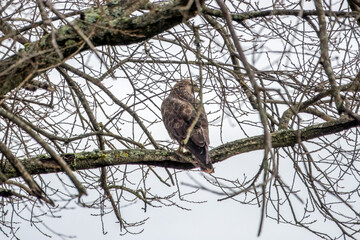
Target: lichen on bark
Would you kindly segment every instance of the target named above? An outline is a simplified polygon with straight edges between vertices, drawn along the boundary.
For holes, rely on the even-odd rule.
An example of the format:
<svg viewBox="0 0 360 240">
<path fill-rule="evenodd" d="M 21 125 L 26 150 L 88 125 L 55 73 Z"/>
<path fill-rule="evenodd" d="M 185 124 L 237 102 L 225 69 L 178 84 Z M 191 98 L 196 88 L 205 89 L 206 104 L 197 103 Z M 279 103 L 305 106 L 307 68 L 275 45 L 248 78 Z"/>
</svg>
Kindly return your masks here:
<svg viewBox="0 0 360 240">
<path fill-rule="evenodd" d="M 132 1 L 128 0 L 120 2 L 124 5 L 118 5 L 118 1 L 112 1 L 104 5 L 97 8 L 91 8 L 82 12 L 78 18 L 66 24 L 55 30 L 55 34 L 47 34 L 37 41 L 29 44 L 19 52 L 22 54 L 16 54 L 0 62 L 0 97 L 6 94 L 18 86 L 25 80 L 29 80 L 60 63 L 66 59 L 79 52 L 84 51 L 90 48 L 89 43 L 94 46 L 111 45 L 126 45 L 141 42 L 183 22 L 197 14 L 195 3 L 188 9 L 183 8 L 189 2 L 185 0 L 176 0 L 165 3 L 161 3 L 154 5 L 152 10 L 139 16 L 131 16 L 131 13 L 147 5 L 147 1 Z M 51 38 L 55 36 L 56 47 Z"/>
</svg>

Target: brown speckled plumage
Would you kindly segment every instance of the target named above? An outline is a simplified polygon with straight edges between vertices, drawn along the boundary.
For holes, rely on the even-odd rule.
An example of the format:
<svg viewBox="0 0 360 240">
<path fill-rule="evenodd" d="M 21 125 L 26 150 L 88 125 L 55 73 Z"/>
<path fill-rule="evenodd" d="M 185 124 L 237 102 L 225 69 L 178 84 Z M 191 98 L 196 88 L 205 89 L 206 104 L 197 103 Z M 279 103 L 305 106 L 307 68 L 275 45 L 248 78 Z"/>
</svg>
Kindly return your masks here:
<svg viewBox="0 0 360 240">
<path fill-rule="evenodd" d="M 198 100 L 194 96 L 191 80 L 185 79 L 175 84 L 167 98 L 162 102 L 161 111 L 164 124 L 171 138 L 175 139 L 182 147 L 188 129 L 197 116 L 197 111 L 201 111 L 200 117 L 191 133 L 189 140 L 185 147 L 192 153 L 199 162 L 201 170 L 208 173 L 214 172 L 213 167 L 210 160 L 208 146 L 209 148 L 209 143 L 208 122 L 204 108 L 200 105 Z"/>
</svg>

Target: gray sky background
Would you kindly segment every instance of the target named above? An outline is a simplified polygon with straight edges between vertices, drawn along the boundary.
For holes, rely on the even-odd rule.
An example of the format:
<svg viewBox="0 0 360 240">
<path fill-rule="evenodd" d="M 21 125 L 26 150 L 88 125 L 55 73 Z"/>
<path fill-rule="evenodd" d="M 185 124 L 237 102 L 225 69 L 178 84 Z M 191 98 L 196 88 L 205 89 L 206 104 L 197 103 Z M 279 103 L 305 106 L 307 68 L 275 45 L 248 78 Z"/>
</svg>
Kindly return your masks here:
<svg viewBox="0 0 360 240">
<path fill-rule="evenodd" d="M 278 224 L 273 220 L 265 218 L 261 236 L 257 237 L 261 212 L 260 206 L 242 204 L 233 200 L 217 201 L 221 196 L 200 190 L 187 198 L 188 200 L 208 202 L 199 204 L 182 203 L 178 201 L 180 205 L 192 209 L 187 211 L 174 207 L 153 208 L 149 206 L 146 213 L 141 209 L 142 204 L 126 207 L 121 209 L 124 219 L 130 222 L 150 217 L 142 227 L 145 231 L 139 235 L 130 235 L 120 236 L 119 227 L 113 213 L 105 217 L 104 227 L 107 234 L 103 236 L 100 217 L 90 215 L 100 213 L 98 211 L 81 208 L 73 204 L 68 205 L 75 208 L 58 213 L 59 218 L 44 218 L 45 223 L 57 232 L 70 236 L 76 236 L 78 240 L 101 239 L 107 240 L 114 239 L 130 240 L 141 239 L 170 239 L 174 240 L 193 239 L 220 240 L 218 239 L 234 240 L 253 239 L 264 240 L 287 239 L 291 236 L 291 240 L 318 239 L 315 235 L 306 230 L 286 224 Z M 215 176 L 225 178 L 242 180 L 245 174 L 251 177 L 259 168 L 263 155 L 263 150 L 245 154 L 233 157 L 215 165 Z M 18 233 L 19 239 L 48 239 L 24 221 Z M 238 128 L 233 128 L 231 123 L 224 121 L 224 142 L 245 137 Z M 179 182 L 193 183 L 189 176 L 193 176 L 204 185 L 212 189 L 216 190 L 207 183 L 199 172 L 195 171 L 178 173 Z M 285 182 L 291 184 L 293 167 L 291 161 L 284 159 L 280 164 L 280 176 L 284 178 Z M 170 139 L 161 123 L 151 129 L 156 140 L 166 140 Z M 317 218 L 316 226 L 326 232 L 339 231 L 333 227 L 333 223 L 326 222 L 321 218 Z M 211 147 L 215 147 L 221 144 L 218 130 L 210 128 L 210 134 Z M 165 188 L 162 184 L 155 180 L 149 184 L 153 188 Z M 296 202 L 298 217 L 302 216 L 303 204 Z M 252 136 L 261 134 L 261 129 L 256 129 L 252 132 Z M 62 239 L 45 229 L 45 232 L 54 236 L 50 239 Z M 291 211 L 286 206 L 284 206 L 284 212 Z M 110 81 L 110 85 L 116 85 L 116 82 Z M 303 188 L 299 194 L 306 193 Z M 188 192 L 193 189 L 184 187 Z M 206 111 L 212 111 L 206 105 Z M 44 178 L 49 178 L 56 177 L 49 175 Z M 165 175 L 164 171 L 160 170 L 160 174 Z M 5 239 L 0 232 L 0 239 Z M 113 93 L 117 88 L 112 88 Z M 175 191 L 175 187 L 171 190 Z"/>
<path fill-rule="evenodd" d="M 138 239 L 171 239 L 175 240 L 192 239 L 200 239 L 215 240 L 222 239 L 233 240 L 252 239 L 265 240 L 286 239 L 291 236 L 291 240 L 319 239 L 307 230 L 285 224 L 278 224 L 273 220 L 266 218 L 264 224 L 261 236 L 257 237 L 260 218 L 260 209 L 257 205 L 250 206 L 232 200 L 216 201 L 222 197 L 201 190 L 187 199 L 195 201 L 208 201 L 205 203 L 197 204 L 183 203 L 179 202 L 180 206 L 192 208 L 189 212 L 176 207 L 148 208 L 146 213 L 140 209 L 144 204 L 137 204 L 121 210 L 124 218 L 128 221 L 150 217 L 143 226 L 144 232 L 139 235 L 130 235 L 120 236 L 119 226 L 112 212 L 105 219 L 105 230 L 107 234 L 103 236 L 100 218 L 89 214 L 99 214 L 99 211 L 78 208 L 62 211 L 59 218 L 45 220 L 48 225 L 58 232 L 71 236 L 76 236 L 79 240 L 96 239 L 102 239 L 106 240 L 115 239 L 133 240 Z M 253 153 L 243 154 L 215 165 L 216 176 L 227 177 L 241 176 L 243 172 L 248 173 L 256 171 L 263 154 L 261 150 Z M 34 228 L 30 228 L 28 223 L 24 223 L 20 232 L 20 239 L 47 239 Z M 178 174 L 179 182 L 193 183 L 189 176 L 194 177 L 204 185 L 211 188 L 200 173 L 192 171 L 188 173 L 185 172 Z M 320 223 L 320 228 L 326 231 L 330 231 L 337 228 L 331 228 L 332 223 Z M 154 181 L 152 188 L 163 188 L 162 184 Z M 291 164 L 283 163 L 282 168 L 291 167 Z M 50 239 L 61 239 L 57 235 Z M 185 190 L 192 190 L 184 186 Z M 302 214 L 300 207 L 298 214 Z"/>
</svg>

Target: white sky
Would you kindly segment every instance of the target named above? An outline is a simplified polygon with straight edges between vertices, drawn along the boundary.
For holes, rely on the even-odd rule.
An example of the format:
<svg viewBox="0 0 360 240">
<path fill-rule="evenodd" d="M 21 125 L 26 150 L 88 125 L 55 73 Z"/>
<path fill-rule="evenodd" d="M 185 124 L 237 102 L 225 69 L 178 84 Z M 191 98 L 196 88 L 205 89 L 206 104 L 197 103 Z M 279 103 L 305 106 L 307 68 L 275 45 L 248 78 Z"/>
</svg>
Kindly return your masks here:
<svg viewBox="0 0 360 240">
<path fill-rule="evenodd" d="M 102 235 L 101 223 L 99 217 L 90 216 L 90 213 L 99 213 L 92 210 L 78 208 L 61 212 L 62 217 L 59 219 L 49 219 L 47 223 L 59 232 L 74 236 L 81 240 L 96 239 L 102 239 L 106 240 L 115 239 L 131 240 L 140 239 L 170 239 L 174 240 L 193 239 L 199 239 L 216 240 L 220 239 L 235 240 L 247 239 L 270 240 L 286 239 L 290 236 L 292 240 L 317 239 L 314 235 L 304 229 L 283 224 L 278 224 L 273 220 L 265 219 L 261 236 L 257 238 L 257 234 L 260 218 L 260 207 L 241 204 L 232 200 L 218 201 L 219 196 L 202 191 L 195 194 L 191 199 L 196 200 L 208 201 L 206 203 L 198 204 L 184 204 L 184 206 L 192 208 L 191 211 L 182 210 L 176 207 L 171 207 L 155 208 L 149 207 L 146 214 L 139 208 L 130 212 L 125 211 L 124 218 L 131 218 L 131 214 L 135 215 L 135 220 L 139 217 L 151 217 L 144 225 L 144 232 L 139 235 L 132 235 L 128 234 L 124 236 L 119 236 L 119 225 L 115 223 L 116 220 L 112 212 L 106 219 L 105 226 L 106 235 Z M 249 154 L 243 154 L 235 159 L 229 160 L 215 165 L 216 169 L 216 173 L 225 177 L 235 169 L 239 169 L 251 159 L 261 158 L 262 154 L 259 150 L 258 152 Z M 20 239 L 47 239 L 38 232 L 38 231 L 23 224 L 22 228 L 19 235 Z M 191 182 L 185 173 L 180 181 Z M 191 175 L 199 176 L 200 174 L 192 172 Z M 55 235 L 52 239 L 61 239 Z"/>
<path fill-rule="evenodd" d="M 195 239 L 217 240 L 221 239 L 232 240 L 254 239 L 265 240 L 286 239 L 290 236 L 292 240 L 317 239 L 313 234 L 304 229 L 283 224 L 278 224 L 273 220 L 266 218 L 261 236 L 257 237 L 261 212 L 260 207 L 247 205 L 231 200 L 218 202 L 219 196 L 204 191 L 200 191 L 190 197 L 191 200 L 206 201 L 208 202 L 200 204 L 178 203 L 193 210 L 187 211 L 175 207 L 149 208 L 145 214 L 141 209 L 139 204 L 121 210 L 125 220 L 140 220 L 147 217 L 151 218 L 143 225 L 144 231 L 141 235 L 131 235 L 119 236 L 119 226 L 113 213 L 105 218 L 105 230 L 107 234 L 103 236 L 100 218 L 89 214 L 99 214 L 96 211 L 77 207 L 59 213 L 60 218 L 45 218 L 46 223 L 57 232 L 76 237 L 81 240 L 98 239 L 120 239 L 124 240 L 147 239 L 170 239 L 174 240 Z M 256 172 L 262 160 L 263 154 L 262 150 L 250 153 L 242 154 L 215 165 L 215 176 L 233 179 L 242 178 L 244 174 L 251 176 L 251 172 Z M 23 222 L 17 236 L 21 239 L 48 239 L 31 226 L 30 223 Z M 226 140 L 243 138 L 239 129 L 235 129 L 225 123 L 225 136 Z M 179 182 L 192 183 L 188 176 L 190 174 L 207 186 L 201 175 L 197 172 L 184 173 L 178 174 Z M 333 227 L 333 223 L 325 222 L 318 222 L 317 224 L 323 231 L 328 232 L 336 231 L 334 235 L 340 235 L 339 229 Z M 294 170 L 291 162 L 282 162 L 280 174 L 286 179 L 291 179 L 291 175 L 286 177 L 286 173 L 290 173 Z M 211 134 L 210 139 L 212 147 L 220 146 L 219 133 L 210 129 Z M 158 135 L 165 133 L 165 128 L 160 125 L 156 139 L 164 140 L 170 138 L 166 135 Z M 151 188 L 164 187 L 159 185 L 158 181 L 154 181 Z M 55 235 L 50 239 L 62 239 Z M 298 210 L 301 215 L 301 205 Z M 0 239 L 4 239 L 0 232 Z M 87 197 L 84 197 L 85 202 Z"/>
</svg>

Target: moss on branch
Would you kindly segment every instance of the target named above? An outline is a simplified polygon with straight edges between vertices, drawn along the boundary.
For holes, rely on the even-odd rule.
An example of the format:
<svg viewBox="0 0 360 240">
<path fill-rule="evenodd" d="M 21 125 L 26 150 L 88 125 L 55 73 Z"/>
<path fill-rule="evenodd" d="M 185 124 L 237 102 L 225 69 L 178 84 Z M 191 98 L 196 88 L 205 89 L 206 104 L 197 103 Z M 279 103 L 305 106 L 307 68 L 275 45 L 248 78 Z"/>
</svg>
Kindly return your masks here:
<svg viewBox="0 0 360 240">
<path fill-rule="evenodd" d="M 196 167 L 191 162 L 190 155 L 180 156 L 175 152 L 164 150 L 136 149 L 119 150 L 98 151 L 69 154 L 62 155 L 64 159 L 73 170 L 82 170 L 110 166 L 127 164 L 148 165 L 180 169 L 191 169 Z M 298 130 L 283 130 L 272 133 L 272 145 L 274 148 L 292 146 L 300 142 L 339 132 L 358 126 L 357 121 L 344 118 L 311 126 Z M 215 163 L 222 161 L 230 157 L 243 153 L 263 149 L 264 145 L 264 136 L 260 135 L 227 143 L 215 148 L 210 151 L 212 161 Z M 58 172 L 62 171 L 54 159 L 45 155 L 41 155 L 36 157 L 20 160 L 30 174 L 40 174 Z M 13 167 L 7 162 L 1 170 L 9 179 L 20 176 Z"/>
<path fill-rule="evenodd" d="M 4 95 L 18 86 L 24 81 L 29 80 L 47 70 L 54 67 L 77 53 L 97 46 L 108 45 L 127 45 L 140 42 L 150 38 L 198 14 L 194 3 L 188 10 L 184 7 L 189 2 L 186 0 L 176 0 L 152 5 L 151 11 L 142 14 L 138 16 L 130 16 L 131 13 L 142 8 L 146 7 L 147 1 L 141 0 L 136 1 L 130 0 L 123 0 L 120 5 L 117 0 L 114 0 L 103 6 L 86 10 L 81 13 L 80 17 L 56 30 L 54 34 L 47 34 L 37 41 L 28 44 L 16 54 L 0 62 L 0 96 Z M 56 39 L 56 44 L 54 47 L 53 35 Z"/>
</svg>

